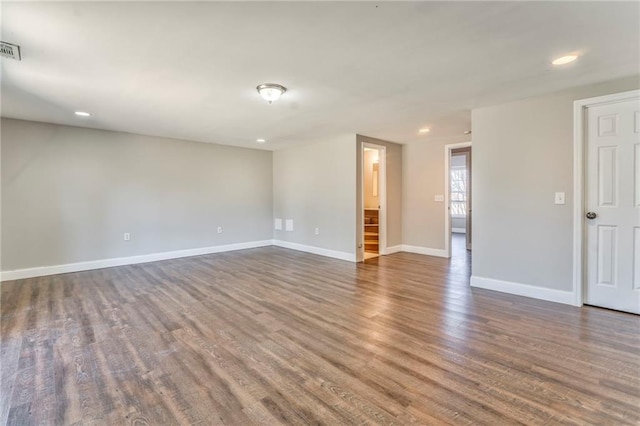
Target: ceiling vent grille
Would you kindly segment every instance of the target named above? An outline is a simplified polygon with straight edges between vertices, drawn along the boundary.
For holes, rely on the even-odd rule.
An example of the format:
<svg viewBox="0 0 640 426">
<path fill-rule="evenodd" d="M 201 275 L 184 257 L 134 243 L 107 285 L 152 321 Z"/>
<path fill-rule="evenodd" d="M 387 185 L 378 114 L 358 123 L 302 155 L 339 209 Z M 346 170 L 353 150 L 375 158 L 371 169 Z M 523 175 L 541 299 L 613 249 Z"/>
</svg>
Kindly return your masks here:
<svg viewBox="0 0 640 426">
<path fill-rule="evenodd" d="M 2 57 L 4 57 L 17 60 L 21 60 L 20 49 L 18 45 L 11 44 L 0 40 L 0 53 Z"/>
</svg>

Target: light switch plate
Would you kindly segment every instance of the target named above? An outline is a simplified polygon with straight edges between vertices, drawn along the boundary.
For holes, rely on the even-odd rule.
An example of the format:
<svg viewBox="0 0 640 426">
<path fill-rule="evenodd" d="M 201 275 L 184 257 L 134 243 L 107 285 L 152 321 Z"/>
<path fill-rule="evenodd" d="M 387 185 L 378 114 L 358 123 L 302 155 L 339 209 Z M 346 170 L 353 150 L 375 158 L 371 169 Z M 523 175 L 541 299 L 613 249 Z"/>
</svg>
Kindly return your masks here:
<svg viewBox="0 0 640 426">
<path fill-rule="evenodd" d="M 294 226 L 293 219 L 286 219 L 285 226 L 285 230 L 290 232 L 293 231 L 294 231 Z"/>
<path fill-rule="evenodd" d="M 440 194 L 436 194 L 434 197 L 434 201 L 437 202 L 443 202 L 444 200 L 444 195 Z"/>
<path fill-rule="evenodd" d="M 565 192 L 556 192 L 555 195 L 555 204 L 560 205 L 564 205 L 565 203 Z"/>
<path fill-rule="evenodd" d="M 282 219 L 280 218 L 275 218 L 274 223 L 274 229 L 277 230 L 282 230 L 283 228 Z"/>
</svg>

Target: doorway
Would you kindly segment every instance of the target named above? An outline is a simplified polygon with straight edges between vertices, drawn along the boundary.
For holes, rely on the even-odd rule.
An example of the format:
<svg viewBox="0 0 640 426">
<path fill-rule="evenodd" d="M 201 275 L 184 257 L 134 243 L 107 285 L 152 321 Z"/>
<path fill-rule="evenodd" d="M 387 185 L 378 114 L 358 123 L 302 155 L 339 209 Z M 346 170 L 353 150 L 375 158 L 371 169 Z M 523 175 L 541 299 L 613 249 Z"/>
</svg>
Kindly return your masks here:
<svg viewBox="0 0 640 426">
<path fill-rule="evenodd" d="M 574 274 L 577 302 L 633 313 L 640 314 L 640 90 L 575 102 L 577 136 L 576 141 L 576 207 L 577 241 L 574 233 L 574 248 L 577 259 Z"/>
<path fill-rule="evenodd" d="M 362 147 L 362 207 L 363 239 L 362 244 L 364 260 L 375 258 L 385 253 L 386 241 L 386 150 L 384 146 L 364 143 Z"/>
<path fill-rule="evenodd" d="M 451 221 L 451 257 L 467 256 L 466 250 L 471 250 L 470 206 L 470 167 L 471 147 L 464 147 L 451 150 L 450 163 L 450 201 L 449 210 Z"/>
<path fill-rule="evenodd" d="M 472 247 L 472 220 L 471 197 L 471 160 L 472 150 L 470 141 L 465 143 L 445 145 L 445 247 L 448 257 L 462 258 L 466 260 Z"/>
</svg>

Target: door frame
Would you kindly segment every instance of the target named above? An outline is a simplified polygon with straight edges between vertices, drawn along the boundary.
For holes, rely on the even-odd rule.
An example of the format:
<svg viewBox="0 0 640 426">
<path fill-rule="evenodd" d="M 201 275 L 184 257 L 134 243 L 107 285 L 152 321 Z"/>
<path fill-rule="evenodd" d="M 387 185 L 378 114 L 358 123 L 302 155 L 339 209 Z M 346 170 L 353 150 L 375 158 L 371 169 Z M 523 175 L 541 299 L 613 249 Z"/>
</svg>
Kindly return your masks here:
<svg viewBox="0 0 640 426">
<path fill-rule="evenodd" d="M 585 173 L 587 168 L 585 164 L 586 158 L 585 154 L 588 135 L 586 129 L 586 110 L 591 107 L 637 99 L 640 95 L 640 90 L 633 90 L 624 92 L 589 98 L 574 101 L 573 115 L 574 129 L 573 149 L 574 153 L 573 163 L 574 173 L 573 192 L 574 196 L 573 211 L 573 285 L 574 301 L 573 306 L 583 306 L 587 283 L 586 276 L 586 241 L 586 222 L 584 217 L 586 205 Z"/>
<path fill-rule="evenodd" d="M 378 182 L 379 187 L 378 191 L 380 208 L 379 209 L 378 248 L 379 256 L 387 255 L 387 200 L 386 157 L 386 146 L 367 142 L 362 142 L 361 153 L 361 182 L 362 182 L 360 194 L 361 202 L 361 231 L 362 235 L 360 243 L 361 247 L 360 252 L 361 258 L 364 260 L 365 247 L 364 242 L 365 238 L 364 233 L 364 206 L 365 202 L 364 167 L 364 154 L 365 148 L 377 149 L 379 153 Z"/>
<path fill-rule="evenodd" d="M 444 145 L 444 161 L 445 167 L 444 176 L 445 180 L 444 189 L 444 210 L 445 216 L 444 233 L 446 258 L 451 258 L 451 240 L 452 236 L 451 229 L 450 204 L 450 165 L 451 151 L 458 148 L 471 147 L 473 143 L 471 141 L 466 142 Z"/>
</svg>

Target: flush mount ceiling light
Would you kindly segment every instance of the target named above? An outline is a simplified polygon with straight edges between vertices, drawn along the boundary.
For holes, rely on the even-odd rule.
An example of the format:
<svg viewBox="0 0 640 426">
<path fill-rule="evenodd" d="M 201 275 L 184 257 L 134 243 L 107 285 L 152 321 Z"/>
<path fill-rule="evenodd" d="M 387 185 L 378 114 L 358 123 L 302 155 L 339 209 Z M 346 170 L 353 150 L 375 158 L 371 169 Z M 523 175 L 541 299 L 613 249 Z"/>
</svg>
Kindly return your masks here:
<svg viewBox="0 0 640 426">
<path fill-rule="evenodd" d="M 419 133 L 428 133 L 430 132 L 430 128 L 423 128 L 419 130 Z"/>
<path fill-rule="evenodd" d="M 567 55 L 555 59 L 552 62 L 553 65 L 564 65 L 572 62 L 576 60 L 578 57 L 577 55 Z"/>
<path fill-rule="evenodd" d="M 87 112 L 81 111 L 75 111 L 75 115 L 85 117 L 89 117 L 91 114 Z"/>
<path fill-rule="evenodd" d="M 262 138 L 260 138 L 255 141 L 258 143 L 266 143 L 266 140 Z"/>
<path fill-rule="evenodd" d="M 261 97 L 266 100 L 270 105 L 274 101 L 278 100 L 282 94 L 283 94 L 288 90 L 284 86 L 277 84 L 269 83 L 265 83 L 257 86 L 257 90 Z"/>
</svg>

